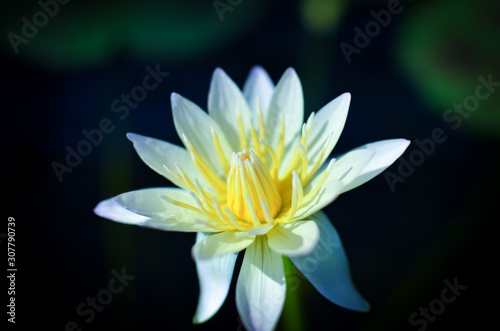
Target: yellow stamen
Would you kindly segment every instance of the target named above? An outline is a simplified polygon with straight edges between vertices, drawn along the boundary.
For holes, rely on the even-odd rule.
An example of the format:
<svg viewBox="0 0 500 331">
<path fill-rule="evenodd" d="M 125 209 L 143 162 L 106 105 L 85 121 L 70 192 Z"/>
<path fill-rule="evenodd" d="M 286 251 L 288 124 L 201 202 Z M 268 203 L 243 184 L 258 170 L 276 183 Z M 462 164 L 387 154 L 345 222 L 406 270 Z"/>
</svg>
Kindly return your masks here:
<svg viewBox="0 0 500 331">
<path fill-rule="evenodd" d="M 301 143 L 299 143 L 298 148 L 300 152 L 301 161 L 302 161 L 301 180 L 304 181 L 307 176 L 308 164 L 307 152 Z"/>
<path fill-rule="evenodd" d="M 312 177 L 317 171 L 323 163 L 326 156 L 325 154 L 328 147 L 333 136 L 333 132 L 328 138 L 323 147 L 313 166 L 309 172 L 305 180 L 303 180 L 303 184 L 306 185 Z"/>
<path fill-rule="evenodd" d="M 226 224 L 239 230 L 244 230 L 245 228 L 238 223 L 231 215 L 227 217 L 223 214 L 217 201 L 213 196 L 212 199 L 213 205 L 219 218 Z"/>
<path fill-rule="evenodd" d="M 335 159 L 332 159 L 328 165 L 321 179 L 314 189 L 313 189 L 304 197 L 304 201 L 307 201 L 315 196 L 315 195 L 320 189 L 323 185 L 330 173 L 333 165 L 335 161 Z"/>
<path fill-rule="evenodd" d="M 277 159 L 278 163 L 281 163 L 283 160 L 284 151 L 285 139 L 285 131 L 284 114 L 281 114 L 280 122 L 281 121 L 280 127 L 280 131 L 278 143 L 277 152 Z"/>
<path fill-rule="evenodd" d="M 291 207 L 287 218 L 286 221 L 290 220 L 295 214 L 301 204 L 303 196 L 303 192 L 302 185 L 300 181 L 300 179 L 295 169 L 292 173 L 292 196 Z"/>
<path fill-rule="evenodd" d="M 264 213 L 265 219 L 268 224 L 269 225 L 274 226 L 275 224 L 275 222 L 269 211 L 267 204 L 263 198 L 260 198 L 260 201 L 262 209 Z"/>
<path fill-rule="evenodd" d="M 275 216 L 281 210 L 281 197 L 274 181 L 260 158 L 251 150 L 247 153 L 245 149 L 243 152 L 233 155 L 231 169 L 228 176 L 227 193 L 227 203 L 229 208 L 238 218 L 252 223 L 256 226 L 261 226 L 262 222 L 269 223 L 269 219 Z M 266 207 L 262 207 L 261 198 L 264 202 Z"/>
<path fill-rule="evenodd" d="M 260 138 L 265 139 L 267 138 L 266 133 L 263 116 L 261 107 L 259 98 L 257 101 L 257 115 L 258 123 Z"/>
<path fill-rule="evenodd" d="M 226 175 L 229 171 L 229 165 L 220 145 L 220 142 L 216 133 L 213 127 L 211 127 L 211 130 L 213 139 L 213 143 L 220 162 L 223 168 Z"/>
<path fill-rule="evenodd" d="M 252 222 L 255 228 L 262 226 L 259 219 L 258 219 L 253 205 L 252 200 L 249 195 L 246 195 L 247 209 L 250 214 Z"/>
<path fill-rule="evenodd" d="M 195 177 L 194 182 L 194 184 L 197 191 L 199 197 L 203 203 L 203 204 L 209 211 L 213 211 L 214 209 L 212 205 L 209 202 L 207 198 L 207 195 L 203 188 L 201 186 L 198 180 Z"/>
<path fill-rule="evenodd" d="M 263 145 L 270 155 L 271 157 L 271 162 L 272 164 L 271 169 L 271 173 L 272 177 L 275 181 L 275 184 L 277 181 L 279 164 L 278 163 L 277 157 L 275 152 L 273 148 L 264 139 L 260 139 L 260 143 Z"/>
<path fill-rule="evenodd" d="M 258 154 L 262 156 L 262 147 L 260 143 L 259 145 L 259 140 L 258 135 L 256 130 L 252 125 L 250 128 L 251 139 L 252 141 L 252 146 L 256 149 L 257 153 Z"/>
<path fill-rule="evenodd" d="M 240 230 L 243 229 L 242 225 L 238 222 L 237 222 L 235 218 L 231 212 L 228 207 L 225 207 L 225 210 L 229 217 L 231 221 L 231 223 L 235 225 L 235 227 L 239 228 Z"/>
<path fill-rule="evenodd" d="M 178 163 L 175 163 L 175 166 L 178 173 L 183 182 L 186 184 L 191 191 L 194 191 L 195 187 L 189 178 L 185 173 Z"/>
<path fill-rule="evenodd" d="M 240 149 L 247 148 L 249 147 L 248 142 L 247 136 L 245 131 L 240 109 L 238 105 L 237 110 L 237 119 L 238 133 L 240 144 Z"/>
<path fill-rule="evenodd" d="M 200 209 L 194 207 L 188 204 L 181 202 L 180 201 L 171 199 L 171 198 L 164 195 L 160 195 L 160 198 L 174 205 L 190 210 L 198 213 L 202 213 Z"/>
</svg>

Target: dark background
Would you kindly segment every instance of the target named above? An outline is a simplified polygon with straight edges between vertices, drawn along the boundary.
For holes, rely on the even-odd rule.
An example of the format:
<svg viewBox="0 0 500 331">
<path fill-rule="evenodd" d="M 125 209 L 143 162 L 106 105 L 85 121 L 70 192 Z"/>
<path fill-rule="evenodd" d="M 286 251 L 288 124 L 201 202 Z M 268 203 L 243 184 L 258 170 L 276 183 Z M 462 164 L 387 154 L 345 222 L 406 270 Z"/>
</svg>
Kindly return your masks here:
<svg viewBox="0 0 500 331">
<path fill-rule="evenodd" d="M 35 0 L 4 4 L 0 14 L 2 38 L 0 53 L 1 73 L 3 162 L 2 169 L 4 219 L 0 234 L 6 234 L 8 216 L 16 219 L 16 324 L 8 327 L 62 330 L 72 320 L 84 330 L 232 330 L 240 328 L 234 297 L 235 274 L 227 300 L 217 315 L 201 326 L 191 325 L 198 298 L 198 282 L 190 251 L 195 234 L 169 233 L 124 225 L 99 218 L 91 211 L 99 201 L 126 191 L 171 184 L 142 163 L 124 134 L 133 132 L 181 144 L 173 126 L 169 93 L 177 92 L 205 108 L 211 74 L 220 65 L 241 87 L 252 65 L 261 64 L 276 83 L 286 68 L 294 66 L 303 84 L 306 116 L 345 91 L 353 94 L 347 124 L 334 153 L 340 153 L 368 142 L 391 138 L 406 138 L 413 141 L 401 159 L 419 158 L 415 141 L 429 139 L 434 129 L 443 128 L 447 139 L 403 177 L 397 161 L 388 171 L 402 179 L 391 189 L 384 174 L 342 196 L 325 209 L 343 239 L 355 284 L 373 307 L 370 313 L 353 312 L 328 302 L 305 280 L 300 279 L 298 289 L 287 294 L 287 302 L 278 330 L 418 330 L 408 322 L 410 315 L 440 296 L 446 279 L 468 286 L 426 329 L 432 330 L 483 329 L 497 320 L 498 236 L 492 225 L 498 220 L 500 116 L 500 91 L 495 91 L 455 129 L 443 117 L 446 111 L 473 94 L 480 76 L 500 81 L 499 60 L 500 5 L 498 1 L 401 1 L 399 13 L 347 61 L 339 45 L 343 42 L 354 46 L 355 28 L 364 29 L 374 18 L 370 12 L 387 9 L 389 1 L 241 1 L 219 16 L 212 1 L 145 1 L 70 1 L 15 52 L 7 34 L 22 35 L 23 17 L 30 19 L 42 8 Z M 110 118 L 115 128 L 59 182 L 52 166 L 53 162 L 65 163 L 67 145 L 74 149 L 85 137 L 81 131 L 96 129 L 103 118 Z M 147 66 L 158 66 L 170 75 L 122 120 L 111 109 L 111 102 L 141 83 Z M 112 269 L 136 277 L 88 323 L 76 312 L 78 305 L 108 286 Z M 8 283 L 4 281 L 2 305 L 6 310 Z M 6 238 L 2 236 L 0 246 L 7 264 Z"/>
</svg>

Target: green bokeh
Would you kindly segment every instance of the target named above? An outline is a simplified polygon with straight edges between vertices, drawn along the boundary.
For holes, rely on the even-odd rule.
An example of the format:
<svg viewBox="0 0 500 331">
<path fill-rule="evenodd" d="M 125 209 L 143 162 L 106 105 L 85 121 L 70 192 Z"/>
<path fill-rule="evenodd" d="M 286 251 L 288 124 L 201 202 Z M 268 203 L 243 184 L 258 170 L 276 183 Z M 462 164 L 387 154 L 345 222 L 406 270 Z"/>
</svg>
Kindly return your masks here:
<svg viewBox="0 0 500 331">
<path fill-rule="evenodd" d="M 417 87 L 436 114 L 441 117 L 445 111 L 455 104 L 461 104 L 467 96 L 474 95 L 479 76 L 486 78 L 491 74 L 494 81 L 500 82 L 500 45 L 495 38 L 500 31 L 500 22 L 493 16 L 500 11 L 500 3 L 492 1 L 447 1 L 420 3 L 406 10 L 405 15 L 408 15 L 401 32 L 398 54 L 405 69 L 410 73 L 413 84 Z M 500 140 L 500 93 L 495 91 L 485 100 L 480 102 L 478 109 L 462 122 L 476 134 Z"/>
</svg>

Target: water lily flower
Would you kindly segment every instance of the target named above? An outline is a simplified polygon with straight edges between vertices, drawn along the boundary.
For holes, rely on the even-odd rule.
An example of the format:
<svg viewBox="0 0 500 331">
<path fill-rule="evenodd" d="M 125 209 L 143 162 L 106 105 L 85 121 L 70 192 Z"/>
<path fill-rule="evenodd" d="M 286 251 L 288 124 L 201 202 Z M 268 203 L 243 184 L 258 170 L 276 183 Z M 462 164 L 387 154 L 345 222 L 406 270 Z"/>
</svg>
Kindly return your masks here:
<svg viewBox="0 0 500 331">
<path fill-rule="evenodd" d="M 256 66 L 251 71 L 242 92 L 223 70 L 216 69 L 211 80 L 207 113 L 190 101 L 173 92 L 171 98 L 173 116 L 176 129 L 185 147 L 132 133 L 128 135 L 141 159 L 154 170 L 179 187 L 149 188 L 125 193 L 98 203 L 95 214 L 118 222 L 169 231 L 197 232 L 196 242 L 192 249 L 200 284 L 200 296 L 193 323 L 202 323 L 211 318 L 219 309 L 227 296 L 238 252 L 245 251 L 236 286 L 236 303 L 243 325 L 250 330 L 272 330 L 278 322 L 285 301 L 286 283 L 282 256 L 287 256 L 319 292 L 329 300 L 343 307 L 360 311 L 369 311 L 369 305 L 353 286 L 345 253 L 336 230 L 321 209 L 345 192 L 365 183 L 391 165 L 407 148 L 409 141 L 404 139 L 384 140 L 362 146 L 331 160 L 329 156 L 337 142 L 344 126 L 350 101 L 350 93 L 341 94 L 304 122 L 303 95 L 300 81 L 294 69 L 288 68 L 275 86 L 264 68 Z"/>
</svg>

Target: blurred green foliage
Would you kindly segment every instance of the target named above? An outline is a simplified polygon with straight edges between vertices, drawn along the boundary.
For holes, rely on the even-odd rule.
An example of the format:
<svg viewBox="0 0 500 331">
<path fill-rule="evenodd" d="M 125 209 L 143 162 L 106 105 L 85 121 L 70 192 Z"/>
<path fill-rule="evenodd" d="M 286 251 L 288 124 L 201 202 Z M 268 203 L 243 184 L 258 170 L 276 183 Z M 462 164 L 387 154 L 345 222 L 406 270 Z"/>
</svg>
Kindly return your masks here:
<svg viewBox="0 0 500 331">
<path fill-rule="evenodd" d="M 121 54 L 145 61 L 165 61 L 174 62 L 208 56 L 229 42 L 243 36 L 256 26 L 261 18 L 266 5 L 264 0 L 257 1 L 243 1 L 219 14 L 211 1 L 191 1 L 187 2 L 151 1 L 147 3 L 114 1 L 77 3 L 73 2 L 59 6 L 58 12 L 41 27 L 33 38 L 27 38 L 28 42 L 19 44 L 19 53 L 14 55 L 51 70 L 64 71 L 78 71 L 108 63 L 112 59 Z M 2 15 L 2 30 L 15 33 L 22 38 L 23 16 L 33 23 L 33 15 L 43 9 L 34 1 L 29 5 L 13 4 L 8 16 Z M 3 49 L 7 54 L 14 53 L 12 45 L 4 40 Z"/>
<path fill-rule="evenodd" d="M 497 39 L 500 34 L 500 2 L 483 0 L 479 1 L 458 1 L 447 0 L 434 2 L 421 2 L 405 12 L 406 18 L 401 31 L 398 55 L 399 55 L 403 66 L 410 73 L 412 82 L 420 91 L 425 99 L 438 116 L 442 117 L 446 110 L 452 108 L 454 104 L 461 104 L 467 96 L 474 95 L 478 76 L 487 77 L 491 74 L 495 82 L 500 82 L 500 44 Z M 476 134 L 500 140 L 500 90 L 492 93 L 490 97 L 480 102 L 479 108 L 463 120 L 463 124 Z"/>
<path fill-rule="evenodd" d="M 310 31 L 316 33 L 326 33 L 331 31 L 338 26 L 340 20 L 345 12 L 346 6 L 346 2 L 343 0 L 301 0 L 300 12 L 306 28 Z"/>
</svg>

